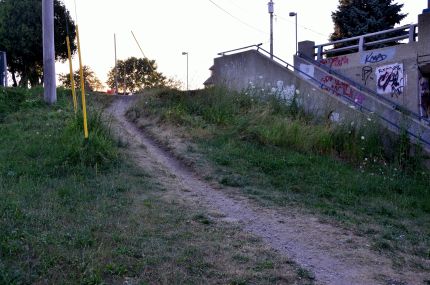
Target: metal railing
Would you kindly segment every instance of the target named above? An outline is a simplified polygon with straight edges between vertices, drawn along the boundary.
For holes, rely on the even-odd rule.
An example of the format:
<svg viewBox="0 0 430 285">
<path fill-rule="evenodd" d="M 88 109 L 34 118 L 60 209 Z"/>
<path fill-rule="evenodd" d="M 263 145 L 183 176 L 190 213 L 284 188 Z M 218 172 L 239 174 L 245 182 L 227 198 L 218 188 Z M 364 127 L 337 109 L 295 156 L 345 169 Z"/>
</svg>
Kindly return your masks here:
<svg viewBox="0 0 430 285">
<path fill-rule="evenodd" d="M 328 55 L 346 51 L 351 53 L 356 52 L 361 52 L 372 48 L 372 47 L 383 44 L 388 44 L 397 43 L 398 41 L 408 39 L 409 43 L 416 41 L 418 33 L 416 32 L 418 24 L 412 24 L 396 28 L 382 31 L 354 37 L 331 42 L 319 45 L 315 45 L 314 47 L 316 50 L 315 54 L 318 60 L 322 59 L 324 55 Z M 377 40 L 372 40 L 372 38 L 376 38 L 379 36 L 387 36 L 383 39 Z M 324 49 L 327 47 L 332 47 L 329 49 Z M 390 34 L 394 34 L 394 36 L 389 36 Z M 342 47 L 337 48 L 339 45 Z"/>
<path fill-rule="evenodd" d="M 227 53 L 234 52 L 255 47 L 256 47 L 256 51 L 271 60 L 282 66 L 290 71 L 295 72 L 302 75 L 318 86 L 322 89 L 329 91 L 345 100 L 362 113 L 367 113 L 377 117 L 384 122 L 398 130 L 399 132 L 404 131 L 411 137 L 424 144 L 430 149 L 430 141 L 424 139 L 420 136 L 413 133 L 408 130 L 406 130 L 401 126 L 379 114 L 368 108 L 356 100 L 341 93 L 340 93 L 331 86 L 329 86 L 323 82 L 308 74 L 304 72 L 280 58 L 272 54 L 268 51 L 262 48 L 261 47 L 261 43 L 257 45 L 253 45 L 225 52 L 218 53 L 218 55 L 224 55 Z M 399 109 L 394 108 L 394 110 L 400 112 Z"/>
<path fill-rule="evenodd" d="M 417 58 L 417 62 L 420 63 L 426 63 L 430 62 L 430 54 L 427 54 L 423 55 L 418 55 Z"/>
<path fill-rule="evenodd" d="M 256 44 L 243 47 L 235 49 L 222 52 L 218 53 L 218 55 L 223 56 L 229 53 L 237 52 L 238 51 L 242 51 L 248 49 L 255 48 L 256 46 L 257 50 L 264 44 L 262 43 L 258 43 L 260 44 Z"/>
<path fill-rule="evenodd" d="M 339 80 L 347 83 L 352 86 L 359 91 L 365 92 L 366 94 L 375 99 L 383 102 L 392 106 L 393 109 L 406 111 L 410 116 L 416 119 L 425 121 L 430 124 L 430 121 L 421 115 L 411 110 L 407 109 L 400 105 L 396 102 L 384 96 L 379 95 L 378 93 L 364 85 L 357 82 L 341 74 L 335 70 L 315 60 L 308 57 L 301 53 L 296 54 L 302 59 L 315 66 L 335 77 Z"/>
</svg>

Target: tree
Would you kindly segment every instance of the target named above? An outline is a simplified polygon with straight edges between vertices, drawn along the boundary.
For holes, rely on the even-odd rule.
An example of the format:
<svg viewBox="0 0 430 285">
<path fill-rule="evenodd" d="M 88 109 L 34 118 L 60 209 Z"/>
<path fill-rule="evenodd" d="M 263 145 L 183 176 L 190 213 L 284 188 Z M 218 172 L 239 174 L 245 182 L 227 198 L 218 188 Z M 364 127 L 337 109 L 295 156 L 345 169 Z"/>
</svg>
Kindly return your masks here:
<svg viewBox="0 0 430 285">
<path fill-rule="evenodd" d="M 85 89 L 89 91 L 97 91 L 103 89 L 103 85 L 99 79 L 97 77 L 92 69 L 88 66 L 83 66 L 83 72 Z M 66 74 L 60 74 L 59 76 L 59 80 L 62 85 L 67 88 L 71 88 L 70 72 Z M 80 88 L 80 71 L 79 69 L 74 72 L 74 76 L 75 88 Z"/>
<path fill-rule="evenodd" d="M 31 86 L 38 85 L 43 83 L 43 57 L 42 34 L 42 0 L 0 0 L 0 50 L 6 51 L 8 55 L 8 68 L 12 75 L 12 79 L 15 86 L 19 85 L 27 87 L 29 82 Z M 65 61 L 67 58 L 66 33 L 66 20 L 69 24 L 69 35 L 71 42 L 71 49 L 73 54 L 77 48 L 74 40 L 76 36 L 75 25 L 67 9 L 59 0 L 54 0 L 54 7 L 55 43 L 56 55 L 56 60 Z M 20 79 L 19 84 L 17 80 L 18 76 Z"/>
<path fill-rule="evenodd" d="M 157 68 L 155 60 L 150 60 L 146 58 L 141 58 L 131 57 L 124 61 L 120 60 L 117 62 L 118 78 L 118 88 L 120 92 L 129 91 L 133 93 L 145 88 L 160 87 L 168 85 L 169 82 L 164 75 L 156 70 Z M 109 71 L 107 84 L 111 88 L 115 88 L 115 67 Z"/>
<path fill-rule="evenodd" d="M 408 15 L 399 13 L 404 5 L 393 3 L 393 0 L 339 0 L 338 10 L 332 13 L 332 17 L 334 24 L 334 33 L 330 35 L 330 40 L 334 41 L 361 35 L 368 33 L 376 32 L 393 28 L 395 24 L 397 24 Z"/>
</svg>

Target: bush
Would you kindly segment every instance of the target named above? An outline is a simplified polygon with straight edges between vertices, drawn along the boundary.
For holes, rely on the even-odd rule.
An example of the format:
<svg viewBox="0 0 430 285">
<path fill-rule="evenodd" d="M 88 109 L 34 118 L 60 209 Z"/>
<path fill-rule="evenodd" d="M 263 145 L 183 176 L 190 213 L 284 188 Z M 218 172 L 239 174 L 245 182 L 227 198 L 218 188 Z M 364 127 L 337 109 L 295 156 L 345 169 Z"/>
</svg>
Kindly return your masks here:
<svg viewBox="0 0 430 285">
<path fill-rule="evenodd" d="M 96 167 L 100 169 L 105 169 L 118 161 L 118 154 L 110 134 L 108 127 L 106 127 L 103 121 L 103 116 L 101 112 L 94 110 L 89 110 L 88 122 L 89 136 L 88 140 L 84 139 L 83 126 L 83 121 L 81 115 L 76 116 L 69 121 L 64 131 L 62 139 L 63 145 L 65 149 L 63 158 L 66 166 L 73 167 L 77 167 L 81 166 L 90 167 Z"/>
</svg>

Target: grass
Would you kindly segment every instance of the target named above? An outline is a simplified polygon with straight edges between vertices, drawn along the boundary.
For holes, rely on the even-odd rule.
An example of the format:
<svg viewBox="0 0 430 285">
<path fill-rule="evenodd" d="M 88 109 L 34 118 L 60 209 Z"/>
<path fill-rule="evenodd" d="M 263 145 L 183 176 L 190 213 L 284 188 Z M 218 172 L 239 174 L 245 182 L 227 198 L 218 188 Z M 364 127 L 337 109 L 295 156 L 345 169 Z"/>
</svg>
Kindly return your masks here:
<svg viewBox="0 0 430 285">
<path fill-rule="evenodd" d="M 155 123 L 174 128 L 192 143 L 198 146 L 195 151 L 212 165 L 210 172 L 203 175 L 216 180 L 221 184 L 238 188 L 243 193 L 265 204 L 301 207 L 320 215 L 326 219 L 354 229 L 367 236 L 373 241 L 375 249 L 388 254 L 405 254 L 428 260 L 430 256 L 430 178 L 428 170 L 422 167 L 423 158 L 418 147 L 412 147 L 406 137 L 391 134 L 371 118 L 362 122 L 346 122 L 336 125 L 304 113 L 296 103 L 288 105 L 273 97 L 265 95 L 261 97 L 217 89 L 210 89 L 196 92 L 186 93 L 171 91 L 162 91 L 143 97 L 140 103 L 129 111 L 129 117 L 137 122 L 147 117 Z M 180 155 L 194 159 L 199 156 L 192 155 L 186 150 Z"/>
<path fill-rule="evenodd" d="M 90 141 L 84 142 L 80 115 L 76 118 L 72 111 L 68 91 L 58 90 L 59 102 L 50 108 L 41 102 L 42 90 L 1 89 L 0 94 L 7 94 L 7 100 L 0 97 L 0 108 L 4 111 L 0 127 L 0 259 L 0 284 L 122 284 L 126 282 L 136 284 L 308 284 L 313 281 L 298 275 L 299 268 L 262 246 L 261 242 L 243 233 L 233 226 L 220 224 L 201 209 L 180 204 L 164 197 L 165 189 L 157 183 L 156 178 L 142 171 L 132 164 L 126 154 L 125 143 L 113 139 L 99 110 L 101 104 L 89 95 L 89 121 Z"/>
</svg>

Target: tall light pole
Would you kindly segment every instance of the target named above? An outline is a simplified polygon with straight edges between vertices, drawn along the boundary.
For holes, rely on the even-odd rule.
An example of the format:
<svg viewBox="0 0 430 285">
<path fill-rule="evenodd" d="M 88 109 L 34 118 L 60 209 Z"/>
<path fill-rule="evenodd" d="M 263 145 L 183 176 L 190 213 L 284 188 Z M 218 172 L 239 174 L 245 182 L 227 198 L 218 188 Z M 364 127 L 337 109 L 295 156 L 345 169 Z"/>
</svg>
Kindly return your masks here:
<svg viewBox="0 0 430 285">
<path fill-rule="evenodd" d="M 271 0 L 270 1 L 268 4 L 268 11 L 270 15 L 270 55 L 273 60 L 273 20 L 274 6 L 274 2 Z"/>
<path fill-rule="evenodd" d="M 187 76 L 186 74 L 187 78 L 187 92 L 189 89 L 189 53 L 187 52 L 182 52 L 182 55 L 186 55 L 187 59 Z"/>
<path fill-rule="evenodd" d="M 298 30 L 297 13 L 295 12 L 290 12 L 289 15 L 291 17 L 295 17 L 295 46 L 296 54 L 297 56 L 298 48 Z"/>
<path fill-rule="evenodd" d="M 43 38 L 43 67 L 44 89 L 44 101 L 49 104 L 54 104 L 57 100 L 56 88 L 55 67 L 55 56 L 54 33 L 54 0 L 42 0 L 42 16 Z"/>
</svg>

